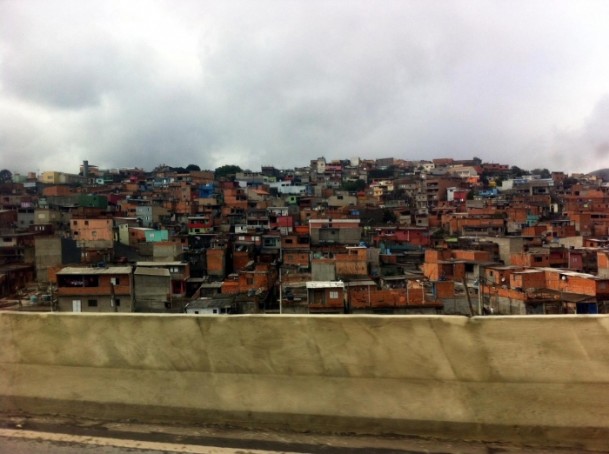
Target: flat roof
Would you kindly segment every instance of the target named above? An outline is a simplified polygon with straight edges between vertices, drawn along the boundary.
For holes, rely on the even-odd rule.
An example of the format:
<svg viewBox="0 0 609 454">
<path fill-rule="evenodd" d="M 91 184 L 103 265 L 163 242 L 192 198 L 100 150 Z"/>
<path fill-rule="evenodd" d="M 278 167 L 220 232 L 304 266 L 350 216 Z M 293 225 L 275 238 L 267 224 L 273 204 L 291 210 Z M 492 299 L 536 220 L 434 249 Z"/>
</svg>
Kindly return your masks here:
<svg viewBox="0 0 609 454">
<path fill-rule="evenodd" d="M 325 223 L 360 223 L 360 219 L 353 219 L 339 218 L 335 219 L 334 218 L 330 219 L 310 219 L 308 220 L 310 224 Z"/>
<path fill-rule="evenodd" d="M 205 282 L 199 279 L 200 280 L 193 280 L 189 279 L 188 282 L 198 283 L 201 282 L 200 287 L 206 289 L 218 289 L 222 287 L 223 283 L 224 282 Z"/>
<path fill-rule="evenodd" d="M 376 286 L 376 282 L 372 280 L 361 280 L 359 281 L 354 281 L 346 282 L 345 285 L 347 287 L 366 286 Z"/>
<path fill-rule="evenodd" d="M 133 269 L 129 266 L 120 266 L 115 267 L 98 268 L 88 267 L 67 267 L 63 269 L 56 274 L 60 275 L 70 275 L 93 274 L 130 274 Z"/>
<path fill-rule="evenodd" d="M 308 289 L 331 288 L 344 288 L 345 284 L 341 281 L 310 281 L 306 283 L 307 290 Z"/>
<path fill-rule="evenodd" d="M 136 275 L 162 276 L 169 277 L 170 273 L 168 269 L 162 268 L 157 268 L 147 267 L 141 268 L 137 267 L 134 273 Z"/>
<path fill-rule="evenodd" d="M 136 266 L 149 267 L 153 267 L 174 266 L 178 266 L 182 265 L 183 266 L 187 265 L 187 263 L 179 261 L 162 261 L 156 262 L 144 261 L 138 262 L 140 261 L 136 262 Z"/>
<path fill-rule="evenodd" d="M 542 267 L 543 268 L 538 268 L 544 271 L 548 271 L 563 275 L 575 277 L 596 278 L 598 278 L 598 276 L 587 273 L 578 272 L 565 269 Z"/>
<path fill-rule="evenodd" d="M 492 266 L 488 266 L 487 269 L 498 270 L 502 270 L 506 271 L 513 270 L 522 270 L 523 267 L 514 265 L 504 265 Z"/>
<path fill-rule="evenodd" d="M 37 235 L 37 232 L 15 232 L 11 233 L 6 233 L 0 234 L 0 237 L 15 237 L 32 236 Z"/>
<path fill-rule="evenodd" d="M 524 270 L 515 272 L 514 274 L 532 274 L 545 272 L 543 270 L 539 269 L 526 269 Z"/>
</svg>

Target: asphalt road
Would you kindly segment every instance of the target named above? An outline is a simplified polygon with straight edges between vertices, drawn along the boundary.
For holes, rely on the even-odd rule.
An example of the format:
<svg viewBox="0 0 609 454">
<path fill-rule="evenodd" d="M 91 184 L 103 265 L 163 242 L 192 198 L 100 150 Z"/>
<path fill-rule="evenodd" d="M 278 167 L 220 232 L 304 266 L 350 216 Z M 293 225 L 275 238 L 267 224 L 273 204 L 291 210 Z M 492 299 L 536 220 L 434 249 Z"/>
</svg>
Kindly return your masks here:
<svg viewBox="0 0 609 454">
<path fill-rule="evenodd" d="M 582 450 L 511 445 L 507 444 L 470 441 L 451 441 L 410 437 L 380 437 L 345 435 L 330 435 L 259 431 L 248 431 L 216 427 L 138 424 L 133 422 L 107 422 L 84 420 L 77 421 L 59 418 L 29 418 L 10 416 L 0 416 L 0 454 L 75 454 L 79 453 L 136 454 L 184 453 L 189 454 L 257 454 L 280 453 L 343 454 L 444 454 L 451 453 L 474 454 L 513 454 L 517 453 L 538 454 L 583 454 Z"/>
</svg>

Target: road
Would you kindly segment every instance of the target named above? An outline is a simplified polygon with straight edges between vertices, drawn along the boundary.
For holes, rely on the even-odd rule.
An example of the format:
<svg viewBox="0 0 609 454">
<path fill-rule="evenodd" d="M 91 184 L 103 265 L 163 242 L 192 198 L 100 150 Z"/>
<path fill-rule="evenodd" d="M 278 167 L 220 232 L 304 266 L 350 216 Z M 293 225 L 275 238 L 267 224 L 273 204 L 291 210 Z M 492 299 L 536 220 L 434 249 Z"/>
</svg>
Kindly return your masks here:
<svg viewBox="0 0 609 454">
<path fill-rule="evenodd" d="M 586 452 L 581 450 L 510 445 L 503 443 L 492 443 L 427 439 L 412 437 L 380 437 L 345 435 L 327 435 L 262 431 L 250 431 L 213 427 L 138 424 L 133 422 L 106 422 L 82 420 L 77 421 L 59 418 L 29 418 L 10 416 L 0 416 L 0 454 L 78 454 L 82 453 L 125 454 L 150 454 L 173 453 L 198 454 L 268 454 L 272 453 L 351 454 L 444 454 L 451 453 L 474 454 L 573 454 Z"/>
</svg>

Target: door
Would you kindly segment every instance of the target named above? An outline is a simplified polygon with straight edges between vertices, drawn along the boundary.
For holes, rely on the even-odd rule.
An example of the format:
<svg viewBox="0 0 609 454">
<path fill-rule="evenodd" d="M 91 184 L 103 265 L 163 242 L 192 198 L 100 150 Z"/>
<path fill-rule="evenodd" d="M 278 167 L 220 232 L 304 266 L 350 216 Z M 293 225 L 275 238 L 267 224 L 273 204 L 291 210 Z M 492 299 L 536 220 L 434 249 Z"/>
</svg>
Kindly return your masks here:
<svg viewBox="0 0 609 454">
<path fill-rule="evenodd" d="M 73 312 L 81 312 L 81 300 L 73 300 L 72 303 Z"/>
</svg>

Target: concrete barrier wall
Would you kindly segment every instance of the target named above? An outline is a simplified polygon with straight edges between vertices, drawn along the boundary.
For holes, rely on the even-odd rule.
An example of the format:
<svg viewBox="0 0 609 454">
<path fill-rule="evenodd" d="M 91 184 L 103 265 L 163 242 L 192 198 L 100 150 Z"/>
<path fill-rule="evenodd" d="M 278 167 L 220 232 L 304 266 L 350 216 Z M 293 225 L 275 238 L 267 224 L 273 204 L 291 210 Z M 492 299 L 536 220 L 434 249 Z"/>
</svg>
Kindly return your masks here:
<svg viewBox="0 0 609 454">
<path fill-rule="evenodd" d="M 244 316 L 217 317 L 127 314 L 45 314 L 1 313 L 0 318 L 0 399 L 3 410 L 91 417 L 219 423 L 337 432 L 414 434 L 475 439 L 524 441 L 547 445 L 604 448 L 609 432 L 609 316 L 505 317 L 474 318 L 435 316 Z"/>
</svg>

